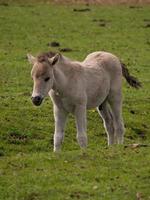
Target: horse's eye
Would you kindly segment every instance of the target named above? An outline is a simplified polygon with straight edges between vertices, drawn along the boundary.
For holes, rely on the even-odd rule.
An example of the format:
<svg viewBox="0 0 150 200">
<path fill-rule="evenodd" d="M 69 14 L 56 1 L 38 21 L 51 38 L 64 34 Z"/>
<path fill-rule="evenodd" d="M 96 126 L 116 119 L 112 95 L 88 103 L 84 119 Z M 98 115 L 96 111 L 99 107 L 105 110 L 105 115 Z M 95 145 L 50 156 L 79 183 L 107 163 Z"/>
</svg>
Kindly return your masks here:
<svg viewBox="0 0 150 200">
<path fill-rule="evenodd" d="M 46 82 L 51 78 L 49 77 L 48 77 L 43 80 Z"/>
</svg>

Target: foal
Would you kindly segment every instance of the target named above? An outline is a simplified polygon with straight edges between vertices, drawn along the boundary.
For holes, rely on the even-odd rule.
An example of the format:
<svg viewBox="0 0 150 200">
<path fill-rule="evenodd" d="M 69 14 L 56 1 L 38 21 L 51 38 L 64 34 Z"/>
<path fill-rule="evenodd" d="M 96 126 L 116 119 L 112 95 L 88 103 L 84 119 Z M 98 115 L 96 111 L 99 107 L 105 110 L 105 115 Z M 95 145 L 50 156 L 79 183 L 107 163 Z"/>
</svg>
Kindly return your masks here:
<svg viewBox="0 0 150 200">
<path fill-rule="evenodd" d="M 53 102 L 55 123 L 54 144 L 54 151 L 60 150 L 62 141 L 63 141 L 65 124 L 68 113 L 74 114 L 76 120 L 77 132 L 77 139 L 81 148 L 87 147 L 87 140 L 86 129 L 87 125 L 86 118 L 86 110 L 88 109 L 97 108 L 98 111 L 103 120 L 108 138 L 108 145 L 116 144 L 123 144 L 124 126 L 122 116 L 122 94 L 121 90 L 122 84 L 122 74 L 132 87 L 138 88 L 141 86 L 138 80 L 129 74 L 129 72 L 125 65 L 120 62 L 118 58 L 110 53 L 104 52 L 95 52 L 88 55 L 83 62 L 72 61 L 60 54 L 49 52 L 50 53 L 45 53 L 35 57 L 29 54 L 27 55 L 29 61 L 33 66 L 31 73 L 34 84 L 32 96 L 32 101 L 34 105 L 39 106 L 46 95 L 49 94 Z"/>
</svg>

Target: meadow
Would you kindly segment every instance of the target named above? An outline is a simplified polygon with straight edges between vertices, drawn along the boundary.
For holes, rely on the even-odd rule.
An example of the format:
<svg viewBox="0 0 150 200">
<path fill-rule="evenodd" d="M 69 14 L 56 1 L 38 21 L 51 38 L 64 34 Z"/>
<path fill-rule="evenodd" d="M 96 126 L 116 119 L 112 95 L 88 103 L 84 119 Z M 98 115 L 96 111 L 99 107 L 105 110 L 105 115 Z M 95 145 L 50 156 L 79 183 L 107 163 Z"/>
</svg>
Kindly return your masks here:
<svg viewBox="0 0 150 200">
<path fill-rule="evenodd" d="M 146 200 L 150 199 L 150 93 L 150 6 L 141 6 L 137 7 L 131 6 L 106 6 L 64 5 L 60 5 L 41 3 L 30 3 L 26 4 L 21 1 L 18 3 L 0 3 L 0 200 L 68 200 L 72 199 L 91 200 Z M 66 129 L 65 139 L 61 154 L 53 154 L 53 140 L 54 124 L 52 104 L 48 96 L 41 107 L 36 107 L 32 105 L 30 97 L 32 92 L 32 81 L 30 75 L 31 67 L 27 61 L 26 54 L 29 53 L 36 55 L 41 52 L 54 51 L 59 51 L 64 55 L 76 60 L 83 60 L 87 54 L 99 50 L 103 50 L 111 52 L 118 56 L 128 67 L 131 73 L 139 78 L 142 84 L 142 88 L 138 90 L 129 87 L 125 81 L 123 81 L 123 116 L 126 128 L 125 143 L 123 146 L 119 146 L 107 147 L 107 140 L 105 131 L 102 122 L 96 110 L 92 110 L 88 111 L 88 136 L 89 144 L 86 151 L 81 151 L 76 141 L 76 131 L 74 117 L 70 114 Z M 54 48 L 52 42 L 59 43 Z M 130 144 L 142 144 L 137 147 Z"/>
</svg>

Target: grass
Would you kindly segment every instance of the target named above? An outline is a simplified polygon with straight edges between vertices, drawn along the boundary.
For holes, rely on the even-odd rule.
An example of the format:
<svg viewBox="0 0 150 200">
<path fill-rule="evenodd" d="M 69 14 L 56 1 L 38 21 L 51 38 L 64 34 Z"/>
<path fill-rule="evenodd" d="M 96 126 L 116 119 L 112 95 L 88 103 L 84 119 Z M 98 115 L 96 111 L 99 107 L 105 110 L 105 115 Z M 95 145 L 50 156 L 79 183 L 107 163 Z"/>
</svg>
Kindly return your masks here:
<svg viewBox="0 0 150 200">
<path fill-rule="evenodd" d="M 149 122 L 150 116 L 150 98 L 149 93 L 150 83 L 149 79 L 150 75 L 150 70 L 149 66 L 150 60 L 149 54 L 150 48 L 150 29 L 148 25 L 150 22 L 150 7 L 148 6 L 137 8 L 121 7 L 110 7 L 90 6 L 91 11 L 83 12 L 74 12 L 73 9 L 84 8 L 84 6 L 65 6 L 40 4 L 10 3 L 11 4 L 0 4 L 0 121 L 0 200 L 63 200 L 67 199 L 106 200 L 137 200 L 146 200 L 150 199 L 150 193 L 149 189 L 150 181 L 150 160 L 149 147 L 136 148 L 121 146 L 107 147 L 106 135 L 98 115 L 95 110 L 88 111 L 88 131 L 89 145 L 86 152 L 82 152 L 76 142 L 75 135 L 76 132 L 73 115 L 69 119 L 65 139 L 61 153 L 56 155 L 52 152 L 53 146 L 53 141 L 54 123 L 52 111 L 52 104 L 48 97 L 40 108 L 34 107 L 31 102 L 30 97 L 32 90 L 32 81 L 30 77 L 30 72 L 31 68 L 26 59 L 26 54 L 29 52 L 35 55 L 39 52 L 53 50 L 57 51 L 61 48 L 71 48 L 72 51 L 63 54 L 74 59 L 83 60 L 86 55 L 92 51 L 103 50 L 109 51 L 119 56 L 128 66 L 132 74 L 137 76 L 142 83 L 143 88 L 137 91 L 128 87 L 124 80 L 123 87 L 124 100 L 123 109 L 123 115 L 126 127 L 125 144 L 139 143 L 146 144 L 150 144 L 150 126 Z M 52 41 L 56 41 L 60 43 L 60 47 L 53 48 L 47 45 Z"/>
</svg>

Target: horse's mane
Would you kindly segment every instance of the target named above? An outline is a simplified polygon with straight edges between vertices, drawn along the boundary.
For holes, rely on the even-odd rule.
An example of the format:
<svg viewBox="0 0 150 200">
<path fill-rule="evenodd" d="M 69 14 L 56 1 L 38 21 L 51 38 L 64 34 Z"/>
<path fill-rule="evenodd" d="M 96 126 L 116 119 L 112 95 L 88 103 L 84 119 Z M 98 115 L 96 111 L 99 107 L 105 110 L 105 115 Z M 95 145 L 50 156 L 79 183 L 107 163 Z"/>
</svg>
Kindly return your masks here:
<svg viewBox="0 0 150 200">
<path fill-rule="evenodd" d="M 43 62 L 48 60 L 48 58 L 51 58 L 56 55 L 56 52 L 43 52 L 45 53 L 41 53 L 37 56 L 37 60 L 40 62 Z"/>
</svg>

